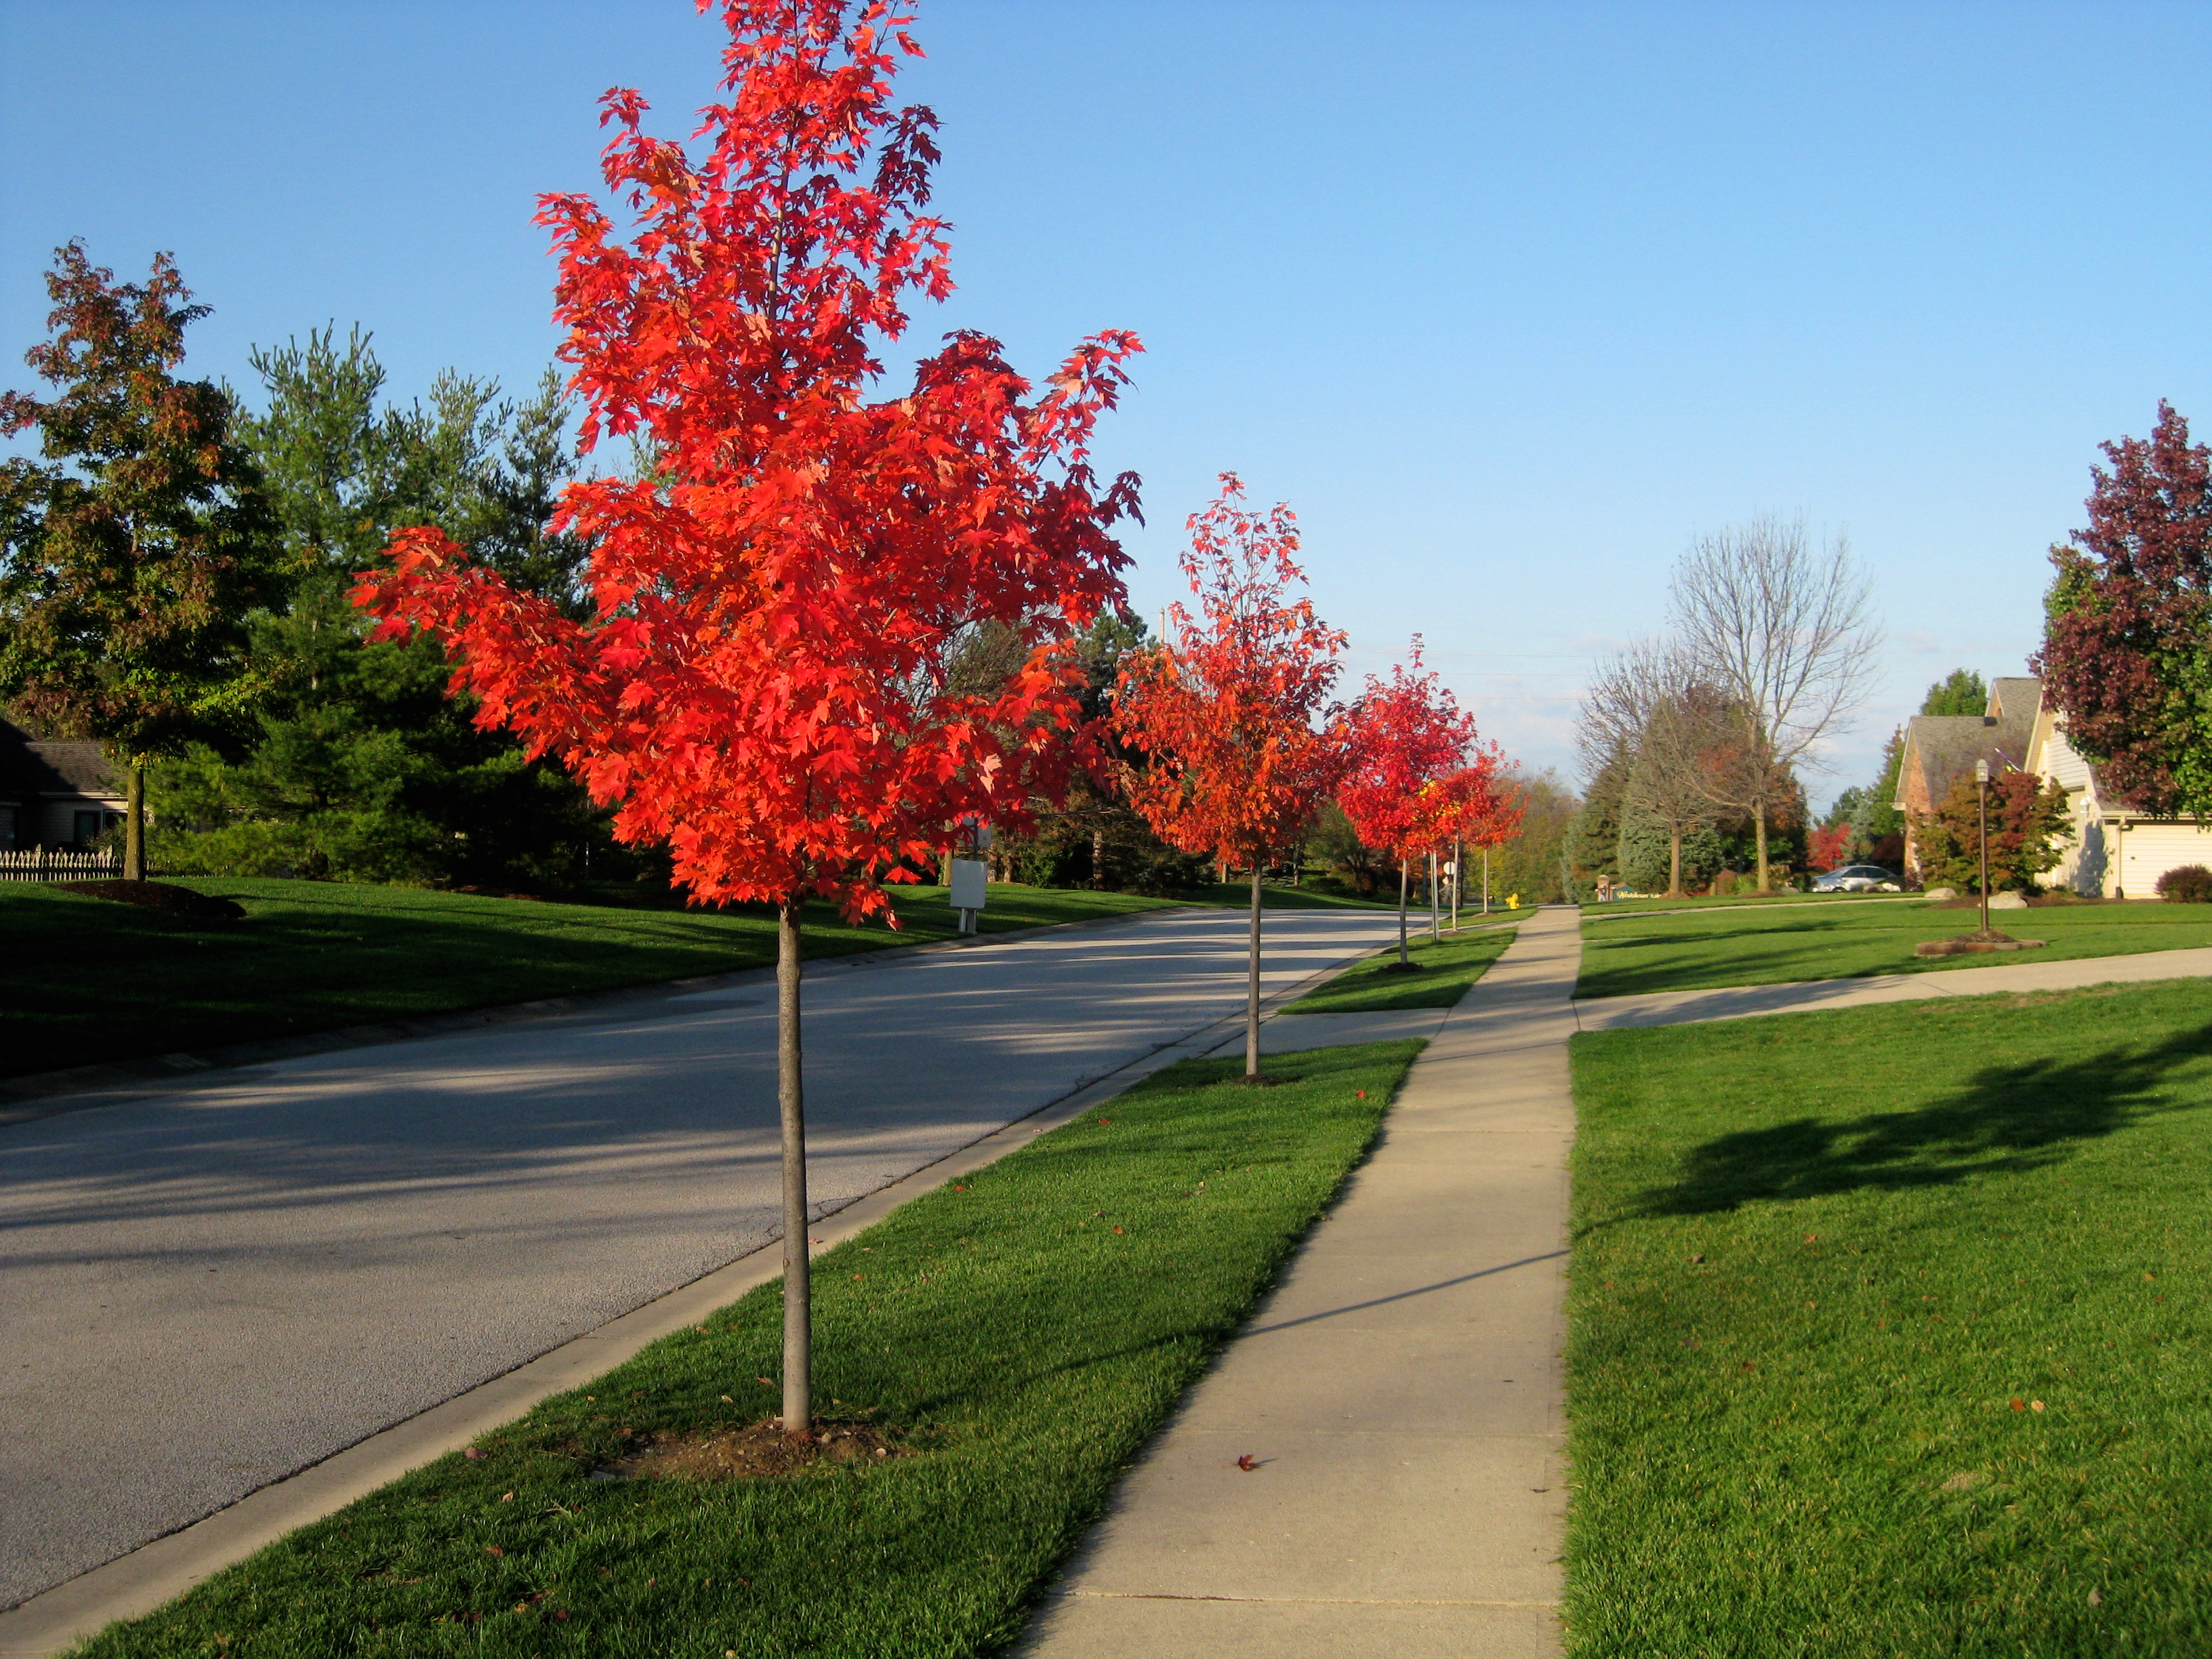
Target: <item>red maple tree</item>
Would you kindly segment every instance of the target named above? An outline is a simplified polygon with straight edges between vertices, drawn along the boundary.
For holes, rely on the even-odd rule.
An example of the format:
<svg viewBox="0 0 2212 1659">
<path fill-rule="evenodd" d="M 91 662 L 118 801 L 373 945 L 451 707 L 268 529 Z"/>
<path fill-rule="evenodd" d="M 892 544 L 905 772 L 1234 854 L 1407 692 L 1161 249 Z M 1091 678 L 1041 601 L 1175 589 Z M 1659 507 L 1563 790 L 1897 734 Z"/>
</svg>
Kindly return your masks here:
<svg viewBox="0 0 2212 1659">
<path fill-rule="evenodd" d="M 884 882 L 915 879 L 968 817 L 1019 829 L 1030 799 L 1054 791 L 1079 705 L 1063 643 L 1122 592 L 1113 521 L 1137 504 L 1133 476 L 1098 487 L 1087 444 L 1139 342 L 1118 331 L 1085 341 L 1035 398 L 990 338 L 962 331 L 918 365 L 910 390 L 882 396 L 878 352 L 905 332 L 907 296 L 949 294 L 946 228 L 927 215 L 934 117 L 888 102 L 896 52 L 920 52 L 884 0 L 724 0 L 723 100 L 702 112 L 702 155 L 642 131 L 643 98 L 619 88 L 604 95 L 605 185 L 635 216 L 627 242 L 588 196 L 547 195 L 539 211 L 560 256 L 556 313 L 586 412 L 581 442 L 632 435 L 647 463 L 637 475 L 571 484 L 555 525 L 594 539 L 587 579 L 595 613 L 580 624 L 505 584 L 434 528 L 397 534 L 389 569 L 366 576 L 356 599 L 384 617 L 380 636 L 429 629 L 455 661 L 453 688 L 481 699 L 480 722 L 517 731 L 531 754 L 552 753 L 617 812 L 621 839 L 670 847 L 676 876 L 701 902 L 767 901 L 779 914 L 779 1099 L 784 1158 L 785 1429 L 803 1437 L 812 1422 L 799 988 L 801 902 L 824 895 L 854 920 L 886 908 Z M 976 659 L 1005 659 L 1019 665 L 976 680 Z"/>
<path fill-rule="evenodd" d="M 1423 672 L 1421 637 L 1413 639 L 1409 664 L 1395 665 L 1388 682 L 1371 675 L 1349 716 L 1351 767 L 1336 799 L 1363 843 L 1391 853 L 1400 862 L 1400 962 L 1406 964 L 1408 860 L 1432 850 L 1449 798 L 1434 787 L 1469 764 L 1475 740 L 1474 722 L 1432 672 Z"/>
<path fill-rule="evenodd" d="M 1527 808 L 1504 775 L 1504 756 L 1495 742 L 1473 747 L 1471 763 L 1438 780 L 1423 793 L 1430 811 L 1427 824 L 1419 832 L 1432 851 L 1451 848 L 1454 870 L 1452 893 L 1455 931 L 1463 873 L 1464 848 L 1497 847 L 1519 830 Z"/>
<path fill-rule="evenodd" d="M 2162 400 L 2153 435 L 2101 446 L 2111 468 L 2094 467 L 2087 526 L 2051 555 L 2058 572 L 2046 599 L 2045 643 L 2032 661 L 2055 706 L 2064 714 L 2069 743 L 2099 764 L 2103 785 L 2115 798 L 2149 812 L 2174 814 L 2212 812 L 2212 750 L 2202 736 L 2212 719 L 2212 448 L 2191 442 L 2187 421 Z"/>
<path fill-rule="evenodd" d="M 1851 837 L 1850 826 L 1846 823 L 1814 829 L 1807 837 L 1807 863 L 1811 869 L 1824 872 L 1832 870 L 1849 861 L 1849 848 Z"/>
<path fill-rule="evenodd" d="M 1131 802 L 1170 845 L 1251 867 L 1246 1056 L 1247 1076 L 1257 1077 L 1261 934 L 1261 873 L 1268 854 L 1293 842 L 1342 771 L 1346 757 L 1338 711 L 1329 702 L 1346 635 L 1317 620 L 1310 599 L 1290 599 L 1285 590 L 1304 579 L 1293 557 L 1299 544 L 1294 514 L 1281 502 L 1265 516 L 1243 510 L 1243 486 L 1234 473 L 1223 473 L 1217 499 L 1187 521 L 1192 544 L 1180 560 L 1203 619 L 1179 604 L 1170 606 L 1170 639 L 1131 659 L 1121 673 L 1115 719 L 1124 740 L 1150 758 L 1147 769 L 1132 774 Z"/>
</svg>

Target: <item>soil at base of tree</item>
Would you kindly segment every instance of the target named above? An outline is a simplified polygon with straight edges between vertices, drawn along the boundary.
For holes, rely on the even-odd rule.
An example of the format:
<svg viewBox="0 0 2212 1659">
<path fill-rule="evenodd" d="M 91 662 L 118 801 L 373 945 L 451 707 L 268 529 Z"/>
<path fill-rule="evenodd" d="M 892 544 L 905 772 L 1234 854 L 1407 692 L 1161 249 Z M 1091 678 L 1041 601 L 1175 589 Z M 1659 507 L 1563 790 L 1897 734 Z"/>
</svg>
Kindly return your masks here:
<svg viewBox="0 0 2212 1659">
<path fill-rule="evenodd" d="M 649 1438 L 629 1455 L 592 1471 L 598 1478 L 723 1480 L 772 1478 L 790 1474 L 817 1462 L 870 1463 L 911 1454 L 881 1427 L 859 1420 L 819 1421 L 812 1440 L 797 1440 L 784 1433 L 780 1419 L 771 1419 L 740 1427 L 689 1436 Z"/>
<path fill-rule="evenodd" d="M 56 890 L 146 908 L 200 921 L 241 921 L 247 913 L 230 899 L 204 895 L 189 889 L 156 881 L 112 879 L 53 884 Z"/>
</svg>

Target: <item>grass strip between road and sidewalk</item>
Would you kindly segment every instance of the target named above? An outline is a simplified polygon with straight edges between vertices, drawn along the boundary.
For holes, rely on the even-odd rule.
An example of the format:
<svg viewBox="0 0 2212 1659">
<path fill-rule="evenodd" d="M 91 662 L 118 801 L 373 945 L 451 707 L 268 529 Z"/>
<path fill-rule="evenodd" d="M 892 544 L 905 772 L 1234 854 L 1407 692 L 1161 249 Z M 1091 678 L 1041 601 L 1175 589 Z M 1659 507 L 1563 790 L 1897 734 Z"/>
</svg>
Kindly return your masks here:
<svg viewBox="0 0 2212 1659">
<path fill-rule="evenodd" d="M 775 959 L 775 918 L 757 907 L 717 911 L 534 901 L 401 887 L 264 878 L 190 878 L 179 884 L 238 902 L 248 914 L 242 922 L 203 922 L 22 882 L 0 884 L 0 1076 L 10 1076 L 769 965 Z M 810 906 L 804 933 L 807 955 L 816 958 L 951 938 L 957 926 L 942 887 L 912 887 L 895 896 L 902 928 L 845 924 L 829 906 Z M 981 921 L 986 933 L 1132 914 L 1176 902 L 1139 896 L 994 884 Z"/>
<path fill-rule="evenodd" d="M 860 1465 L 823 1462 L 790 1475 L 732 1480 L 593 1477 L 654 1437 L 699 1436 L 761 1420 L 775 1410 L 781 1287 L 773 1284 L 477 1443 L 482 1458 L 448 1455 L 218 1574 L 155 1615 L 111 1628 L 76 1650 L 81 1659 L 333 1659 L 341 1656 L 847 1656 L 882 1659 L 991 1653 L 1016 1635 L 1037 1591 L 1103 1510 L 1115 1478 L 1243 1320 L 1361 1157 L 1420 1045 L 1401 1041 L 1270 1057 L 1261 1088 L 1241 1081 L 1241 1060 L 1184 1060 L 957 1184 L 941 1186 L 816 1261 L 816 1389 L 825 1415 L 880 1425 L 901 1454 Z"/>
<path fill-rule="evenodd" d="M 2203 1382 L 2212 1297 L 2212 986 L 2179 981 L 2045 994 L 1987 997 L 1577 1036 L 1568 1413 L 1576 1487 L 1567 1547 L 1569 1651 L 1583 1659 L 1867 1659 L 2212 1652 L 2212 1404 Z"/>
<path fill-rule="evenodd" d="M 1409 945 L 1408 955 L 1417 971 L 1400 969 L 1396 944 L 1360 963 L 1279 1012 L 1286 1014 L 1363 1012 L 1452 1007 L 1513 941 L 1518 928 L 1510 925 L 1445 935 L 1440 942 L 1423 937 Z"/>
<path fill-rule="evenodd" d="M 2065 903 L 1992 913 L 1992 924 L 2017 937 L 2046 941 L 2041 947 L 2020 952 L 1921 958 L 1912 953 L 1917 944 L 1978 929 L 1978 908 L 1922 902 L 1873 902 L 1860 901 L 1786 907 L 1766 912 L 1744 910 L 1601 918 L 1584 910 L 1583 951 L 1577 996 L 1584 998 L 1970 969 L 2212 946 L 2212 905 L 2102 902 Z"/>
</svg>

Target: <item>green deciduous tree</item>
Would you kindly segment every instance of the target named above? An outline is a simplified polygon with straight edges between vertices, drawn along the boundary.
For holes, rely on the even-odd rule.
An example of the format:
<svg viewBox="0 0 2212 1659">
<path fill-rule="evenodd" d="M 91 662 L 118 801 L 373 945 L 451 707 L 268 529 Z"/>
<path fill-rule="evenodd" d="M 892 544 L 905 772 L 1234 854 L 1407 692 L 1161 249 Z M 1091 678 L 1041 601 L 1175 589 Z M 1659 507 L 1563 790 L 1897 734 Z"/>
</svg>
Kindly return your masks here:
<svg viewBox="0 0 2212 1659">
<path fill-rule="evenodd" d="M 1987 685 L 1978 673 L 1960 667 L 1929 687 L 1918 712 L 1927 715 L 1981 715 L 1985 712 L 1989 696 Z"/>
<path fill-rule="evenodd" d="M 157 254 L 146 283 L 118 283 L 74 241 L 58 250 L 49 276 L 51 339 L 27 353 L 27 362 L 59 392 L 49 401 L 16 392 L 0 396 L 0 434 L 38 429 L 40 455 L 0 463 L 0 693 L 48 729 L 99 738 L 125 769 L 128 784 L 125 876 L 144 877 L 144 777 L 147 761 L 239 724 L 256 691 L 246 664 L 245 616 L 275 591 L 276 527 L 258 471 L 239 438 L 234 400 L 214 383 L 178 380 L 185 328 L 208 313 L 193 303 L 168 254 Z"/>
</svg>

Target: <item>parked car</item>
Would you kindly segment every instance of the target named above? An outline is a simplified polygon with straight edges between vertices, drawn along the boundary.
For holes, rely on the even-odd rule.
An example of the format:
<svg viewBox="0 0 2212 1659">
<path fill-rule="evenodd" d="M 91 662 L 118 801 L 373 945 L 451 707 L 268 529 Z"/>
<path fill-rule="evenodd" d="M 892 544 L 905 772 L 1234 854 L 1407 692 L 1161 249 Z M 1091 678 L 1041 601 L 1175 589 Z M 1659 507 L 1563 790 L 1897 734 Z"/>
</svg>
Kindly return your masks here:
<svg viewBox="0 0 2212 1659">
<path fill-rule="evenodd" d="M 1855 864 L 1838 867 L 1821 875 L 1813 883 L 1813 890 L 1819 892 L 1898 892 L 1902 890 L 1902 881 L 1897 873 L 1884 867 L 1868 864 Z"/>
</svg>

